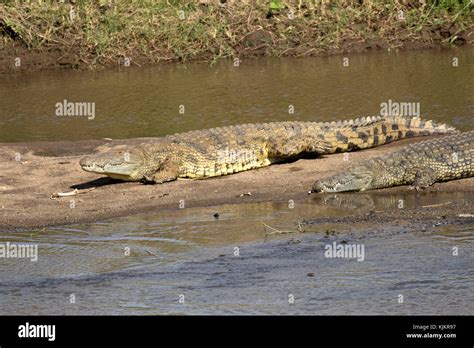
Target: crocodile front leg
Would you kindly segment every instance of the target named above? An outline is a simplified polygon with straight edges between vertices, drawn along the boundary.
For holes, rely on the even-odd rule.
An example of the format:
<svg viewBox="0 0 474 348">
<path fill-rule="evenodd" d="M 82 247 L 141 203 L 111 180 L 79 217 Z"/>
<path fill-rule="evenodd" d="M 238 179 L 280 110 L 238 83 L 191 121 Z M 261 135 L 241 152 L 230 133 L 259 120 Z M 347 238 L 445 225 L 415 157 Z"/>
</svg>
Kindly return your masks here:
<svg viewBox="0 0 474 348">
<path fill-rule="evenodd" d="M 410 189 L 416 189 L 417 191 L 421 189 L 425 189 L 432 185 L 436 182 L 436 172 L 434 169 L 430 168 L 422 168 L 417 170 L 416 169 L 415 179 Z"/>
<path fill-rule="evenodd" d="M 158 170 L 150 175 L 145 175 L 142 181 L 143 183 L 160 184 L 166 182 L 177 180 L 179 173 L 179 164 L 171 160 L 167 160 L 163 162 Z"/>
</svg>

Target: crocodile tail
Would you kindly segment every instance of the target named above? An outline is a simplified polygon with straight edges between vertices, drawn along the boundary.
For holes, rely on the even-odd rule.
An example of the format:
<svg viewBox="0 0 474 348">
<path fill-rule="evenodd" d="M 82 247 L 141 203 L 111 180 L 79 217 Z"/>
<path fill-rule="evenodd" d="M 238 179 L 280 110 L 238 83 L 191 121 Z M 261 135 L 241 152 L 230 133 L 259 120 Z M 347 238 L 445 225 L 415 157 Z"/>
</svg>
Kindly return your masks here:
<svg viewBox="0 0 474 348">
<path fill-rule="evenodd" d="M 349 151 L 374 147 L 392 142 L 396 140 L 418 136 L 422 136 L 453 133 L 458 131 L 454 128 L 443 123 L 439 123 L 432 120 L 424 120 L 418 117 L 396 116 L 374 116 L 372 117 L 360 118 L 342 122 L 335 122 L 323 124 L 327 127 L 324 138 L 333 145 L 329 152 L 330 153 Z"/>
</svg>

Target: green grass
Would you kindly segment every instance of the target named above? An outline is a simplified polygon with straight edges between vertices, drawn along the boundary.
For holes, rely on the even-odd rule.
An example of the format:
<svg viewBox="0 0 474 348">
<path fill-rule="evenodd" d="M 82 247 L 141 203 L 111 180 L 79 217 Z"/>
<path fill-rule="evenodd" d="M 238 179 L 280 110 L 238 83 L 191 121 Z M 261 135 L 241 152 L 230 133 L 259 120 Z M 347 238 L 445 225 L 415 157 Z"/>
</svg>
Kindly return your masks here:
<svg viewBox="0 0 474 348">
<path fill-rule="evenodd" d="M 473 0 L 454 0 L 400 1 L 364 0 L 360 5 L 359 1 L 347 0 L 326 1 L 280 0 L 258 1 L 240 0 L 226 0 L 190 1 L 168 0 L 122 1 L 98 0 L 94 1 L 76 0 L 73 5 L 67 1 L 2 1 L 0 3 L 0 31 L 3 47 L 14 41 L 34 51 L 68 50 L 76 49 L 82 60 L 94 65 L 115 64 L 119 58 L 128 57 L 141 62 L 202 60 L 212 62 L 225 57 L 252 55 L 256 52 L 248 47 L 244 39 L 247 35 L 260 29 L 271 32 L 272 41 L 266 52 L 273 55 L 291 54 L 291 50 L 300 44 L 315 52 L 338 48 L 341 43 L 348 40 L 375 39 L 391 41 L 395 32 L 399 41 L 420 39 L 422 30 L 435 26 L 449 28 L 449 37 L 443 38 L 447 44 L 454 43 L 460 32 L 472 27 L 472 18 Z M 403 11 L 405 18 L 404 23 L 398 20 L 398 11 Z M 77 17 L 71 20 L 70 14 L 72 7 Z M 293 19 L 287 18 L 291 10 L 295 14 Z"/>
</svg>

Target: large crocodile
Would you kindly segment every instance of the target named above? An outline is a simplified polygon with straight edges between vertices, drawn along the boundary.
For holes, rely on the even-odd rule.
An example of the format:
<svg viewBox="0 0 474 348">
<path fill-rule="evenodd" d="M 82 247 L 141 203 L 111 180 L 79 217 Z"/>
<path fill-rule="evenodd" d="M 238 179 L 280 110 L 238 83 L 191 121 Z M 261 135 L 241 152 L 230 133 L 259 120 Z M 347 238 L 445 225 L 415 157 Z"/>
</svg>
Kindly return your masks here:
<svg viewBox="0 0 474 348">
<path fill-rule="evenodd" d="M 300 156 L 305 153 L 320 155 L 368 148 L 384 144 L 398 139 L 415 136 L 450 133 L 456 130 L 451 127 L 431 121 L 424 121 L 417 117 L 387 116 L 383 117 L 370 117 L 341 122 L 324 123 L 312 122 L 280 122 L 257 124 L 247 124 L 180 133 L 155 139 L 152 143 L 144 144 L 125 150 L 114 150 L 104 153 L 85 157 L 80 162 L 81 167 L 86 171 L 104 174 L 115 179 L 156 183 L 161 183 L 179 178 L 204 178 L 224 175 L 266 166 Z"/>
<path fill-rule="evenodd" d="M 426 188 L 436 182 L 446 181 L 474 176 L 474 131 L 456 134 L 412 144 L 388 155 L 370 159 L 316 182 L 313 186 L 313 192 L 329 192 L 360 191 L 402 185 L 412 185 L 411 188 L 420 189 Z"/>
</svg>

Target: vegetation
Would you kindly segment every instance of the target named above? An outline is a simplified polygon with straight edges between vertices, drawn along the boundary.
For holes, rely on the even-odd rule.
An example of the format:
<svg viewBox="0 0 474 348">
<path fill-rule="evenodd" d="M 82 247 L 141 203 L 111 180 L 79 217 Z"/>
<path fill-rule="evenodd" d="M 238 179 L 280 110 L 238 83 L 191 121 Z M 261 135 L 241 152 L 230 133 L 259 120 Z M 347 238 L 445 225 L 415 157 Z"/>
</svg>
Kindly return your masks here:
<svg viewBox="0 0 474 348">
<path fill-rule="evenodd" d="M 29 52 L 56 52 L 58 59 L 64 56 L 74 56 L 75 64 L 93 67 L 116 64 L 129 58 L 133 64 L 143 64 L 161 61 L 184 61 L 193 60 L 213 62 L 224 57 L 244 57 L 256 55 L 285 56 L 303 56 L 342 52 L 348 50 L 367 47 L 367 43 L 376 42 L 376 46 L 388 49 L 402 47 L 408 42 L 426 46 L 435 44 L 456 45 L 471 43 L 474 37 L 465 34 L 473 27 L 473 0 L 401 0 L 388 2 L 381 0 L 315 0 L 311 1 L 295 0 L 204 0 L 186 1 L 170 0 L 118 1 L 106 0 L 4 1 L 0 2 L 0 48 L 7 51 L 12 47 L 22 47 Z"/>
</svg>

